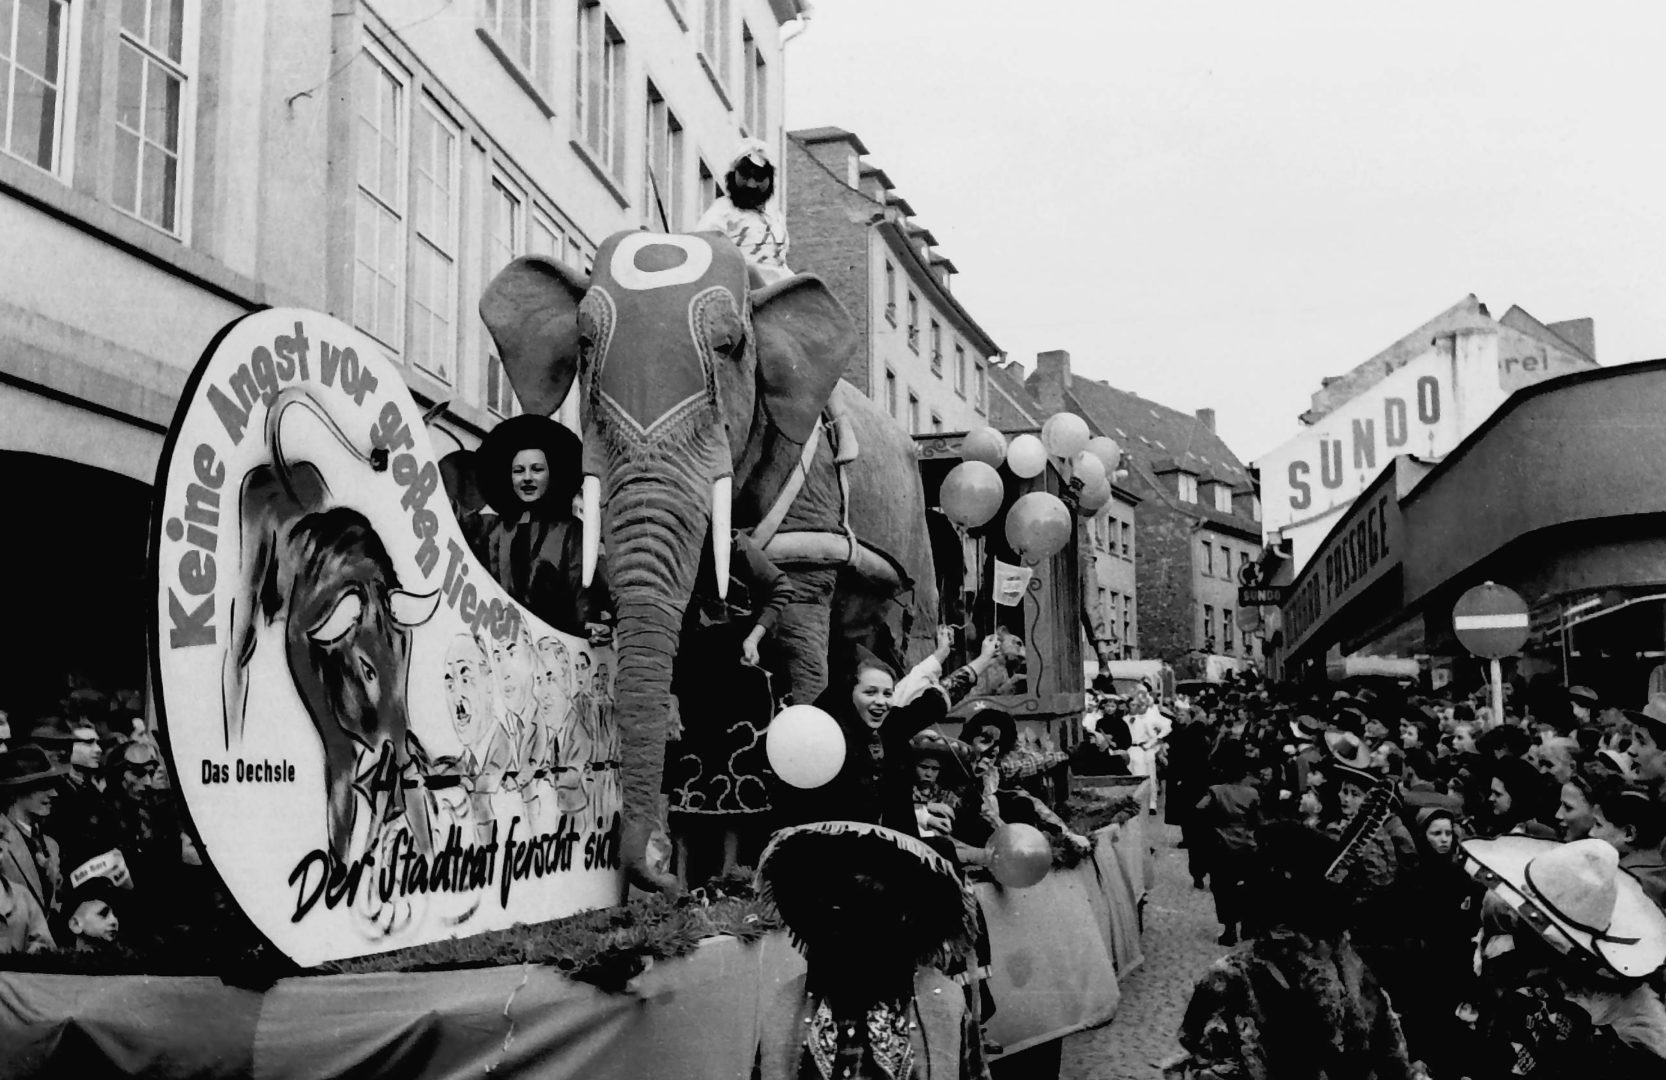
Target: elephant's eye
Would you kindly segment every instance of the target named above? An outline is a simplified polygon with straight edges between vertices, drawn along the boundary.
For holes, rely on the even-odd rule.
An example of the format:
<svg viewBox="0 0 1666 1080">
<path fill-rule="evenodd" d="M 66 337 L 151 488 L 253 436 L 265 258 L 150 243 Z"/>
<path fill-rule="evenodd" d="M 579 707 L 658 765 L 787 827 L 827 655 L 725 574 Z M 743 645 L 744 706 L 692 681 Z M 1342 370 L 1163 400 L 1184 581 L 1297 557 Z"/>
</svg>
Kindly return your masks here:
<svg viewBox="0 0 1666 1080">
<path fill-rule="evenodd" d="M 744 343 L 744 335 L 736 331 L 720 331 L 712 335 L 711 342 L 713 349 L 718 353 L 731 359 L 739 359 L 743 353 Z"/>
</svg>

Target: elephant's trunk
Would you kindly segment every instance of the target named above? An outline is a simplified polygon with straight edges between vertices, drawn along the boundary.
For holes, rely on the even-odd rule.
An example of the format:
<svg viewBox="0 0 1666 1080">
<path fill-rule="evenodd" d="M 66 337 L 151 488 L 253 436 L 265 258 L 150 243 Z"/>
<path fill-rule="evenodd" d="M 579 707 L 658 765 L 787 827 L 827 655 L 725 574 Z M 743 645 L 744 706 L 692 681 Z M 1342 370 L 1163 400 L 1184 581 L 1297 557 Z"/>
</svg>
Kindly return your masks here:
<svg viewBox="0 0 1666 1080">
<path fill-rule="evenodd" d="M 643 850 L 659 828 L 659 804 L 670 718 L 673 663 L 685 613 L 699 570 L 702 543 L 714 516 L 726 521 L 728 508 L 714 515 L 711 500 L 716 481 L 729 472 L 728 442 L 706 434 L 682 446 L 676 454 L 654 454 L 652 462 L 614 458 L 607 466 L 607 507 L 603 522 L 608 554 L 608 574 L 616 611 L 616 717 L 621 737 L 625 832 L 622 848 L 627 867 L 638 884 L 668 887 L 670 876 L 654 863 L 654 853 Z"/>
</svg>

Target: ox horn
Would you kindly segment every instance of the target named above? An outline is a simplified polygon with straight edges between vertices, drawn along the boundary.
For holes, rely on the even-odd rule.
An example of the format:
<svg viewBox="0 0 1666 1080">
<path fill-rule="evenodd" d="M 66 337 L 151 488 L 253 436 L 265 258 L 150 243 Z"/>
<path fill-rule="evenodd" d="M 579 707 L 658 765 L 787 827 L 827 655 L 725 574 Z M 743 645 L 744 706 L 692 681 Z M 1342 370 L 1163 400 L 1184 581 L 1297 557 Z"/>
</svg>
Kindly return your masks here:
<svg viewBox="0 0 1666 1080">
<path fill-rule="evenodd" d="M 730 573 L 732 535 L 731 530 L 732 476 L 724 476 L 716 479 L 712 486 L 711 525 L 713 562 L 717 595 L 720 600 L 726 599 Z"/>
<path fill-rule="evenodd" d="M 600 477 L 587 473 L 582 480 L 582 571 L 581 584 L 587 588 L 592 584 L 598 560 L 600 533 Z"/>
<path fill-rule="evenodd" d="M 440 598 L 439 590 L 425 594 L 419 594 L 396 588 L 389 591 L 390 612 L 395 622 L 404 627 L 413 627 L 426 623 L 436 611 Z"/>
</svg>

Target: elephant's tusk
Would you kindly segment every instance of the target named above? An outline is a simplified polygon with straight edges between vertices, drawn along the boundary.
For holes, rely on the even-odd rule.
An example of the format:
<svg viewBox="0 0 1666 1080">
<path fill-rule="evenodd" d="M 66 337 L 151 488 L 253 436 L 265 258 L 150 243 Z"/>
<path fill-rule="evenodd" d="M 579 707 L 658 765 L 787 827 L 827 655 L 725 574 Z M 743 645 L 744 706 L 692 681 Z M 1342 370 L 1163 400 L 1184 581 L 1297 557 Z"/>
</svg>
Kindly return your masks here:
<svg viewBox="0 0 1666 1080">
<path fill-rule="evenodd" d="M 712 488 L 711 525 L 713 561 L 717 595 L 720 600 L 725 600 L 729 581 L 732 543 L 731 524 L 732 477 L 725 476 L 714 480 Z"/>
<path fill-rule="evenodd" d="M 583 480 L 582 491 L 582 585 L 587 588 L 592 584 L 598 560 L 600 533 L 600 478 L 594 475 L 586 475 Z"/>
</svg>

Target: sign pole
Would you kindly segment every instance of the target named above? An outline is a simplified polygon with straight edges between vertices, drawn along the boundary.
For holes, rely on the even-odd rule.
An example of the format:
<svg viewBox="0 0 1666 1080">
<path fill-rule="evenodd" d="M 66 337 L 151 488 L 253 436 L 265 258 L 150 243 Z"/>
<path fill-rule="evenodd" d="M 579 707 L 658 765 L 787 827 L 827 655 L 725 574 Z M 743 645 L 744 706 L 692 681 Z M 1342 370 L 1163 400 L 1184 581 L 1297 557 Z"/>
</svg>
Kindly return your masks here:
<svg viewBox="0 0 1666 1080">
<path fill-rule="evenodd" d="M 1491 658 L 1490 663 L 1491 694 L 1493 713 L 1493 726 L 1501 726 L 1504 722 L 1504 702 L 1502 678 L 1502 667 L 1500 658 Z"/>
</svg>

